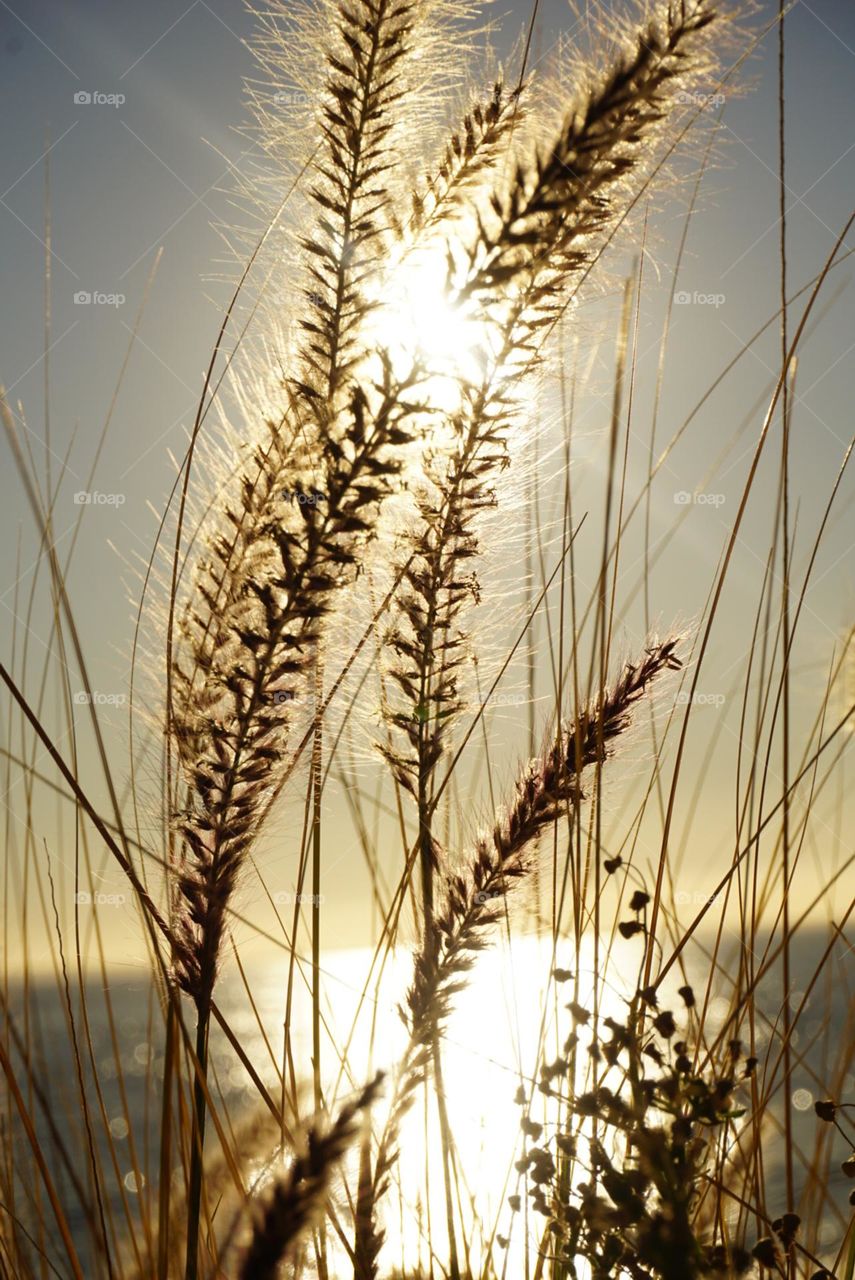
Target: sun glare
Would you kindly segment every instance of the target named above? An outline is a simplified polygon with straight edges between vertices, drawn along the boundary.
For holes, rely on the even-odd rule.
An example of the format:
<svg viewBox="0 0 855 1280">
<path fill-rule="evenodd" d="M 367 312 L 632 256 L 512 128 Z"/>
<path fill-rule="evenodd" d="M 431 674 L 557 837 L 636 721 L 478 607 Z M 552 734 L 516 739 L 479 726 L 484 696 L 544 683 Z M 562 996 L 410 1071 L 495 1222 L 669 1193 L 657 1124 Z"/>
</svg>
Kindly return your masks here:
<svg viewBox="0 0 855 1280">
<path fill-rule="evenodd" d="M 395 373 L 402 374 L 418 359 L 430 373 L 430 401 L 439 407 L 450 408 L 459 398 L 461 380 L 473 381 L 478 378 L 488 346 L 489 335 L 486 326 L 451 296 L 447 287 L 444 255 L 434 250 L 415 255 L 396 266 L 385 283 L 375 318 L 375 337 L 379 345 L 389 353 Z"/>
<path fill-rule="evenodd" d="M 526 1191 L 514 1164 L 520 1154 L 520 1122 L 524 1113 L 554 1129 L 559 1116 L 554 1106 L 532 1087 L 538 1063 L 529 1046 L 557 1043 L 568 1030 L 568 1015 L 562 1010 L 567 996 L 543 984 L 554 962 L 552 939 L 528 935 L 481 954 L 450 1020 L 444 1042 L 446 1102 L 464 1179 L 483 1167 L 496 1171 L 494 1185 L 479 1185 L 479 1222 L 464 1211 L 464 1235 L 474 1243 L 480 1230 L 487 1234 L 477 1247 L 484 1248 L 493 1228 L 509 1237 L 510 1274 L 522 1274 L 526 1244 L 525 1223 L 510 1212 L 507 1196 Z M 432 1252 L 445 1237 L 441 1142 L 434 1107 L 423 1100 L 404 1119 L 395 1178 L 396 1189 L 422 1188 L 410 1201 L 395 1194 L 383 1219 L 390 1257 L 400 1258 L 404 1267 L 427 1269 Z M 349 1040 L 349 1063 L 372 1060 L 371 1020 L 354 1030 L 352 1017 L 373 957 L 371 949 L 326 953 L 323 967 L 328 984 L 327 1028 L 331 1035 L 328 1088 L 336 1089 L 340 1067 L 332 1045 Z M 372 1034 L 390 1058 L 403 1050 L 405 1039 L 395 994 L 406 988 L 411 972 L 411 958 L 405 950 L 388 959 L 380 992 L 367 987 L 378 1011 Z M 578 999 L 592 1008 L 595 968 L 592 938 L 585 938 L 580 957 Z M 310 1008 L 301 996 L 292 1010 L 291 1034 L 308 1049 Z M 626 991 L 600 988 L 600 1016 L 622 1017 Z M 270 1006 L 271 1020 L 280 1016 L 281 980 L 278 974 L 264 987 L 263 1007 Z M 529 1102 L 525 1110 L 514 1106 L 514 1094 L 524 1081 Z M 577 1087 L 584 1088 L 585 1058 L 580 1061 Z M 429 1239 L 425 1234 L 425 1219 L 432 1223 Z M 579 1280 L 589 1273 L 579 1265 Z"/>
</svg>

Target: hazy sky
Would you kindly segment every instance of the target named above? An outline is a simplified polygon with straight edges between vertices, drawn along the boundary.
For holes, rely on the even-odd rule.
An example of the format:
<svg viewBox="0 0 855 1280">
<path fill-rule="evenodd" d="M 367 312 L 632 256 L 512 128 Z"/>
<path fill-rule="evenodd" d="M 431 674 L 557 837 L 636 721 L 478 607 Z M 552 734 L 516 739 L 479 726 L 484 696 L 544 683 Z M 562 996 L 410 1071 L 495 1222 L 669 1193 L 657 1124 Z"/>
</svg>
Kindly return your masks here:
<svg viewBox="0 0 855 1280">
<path fill-rule="evenodd" d="M 67 457 L 67 477 L 54 512 L 56 538 L 64 555 L 80 509 L 72 499 L 85 483 L 156 253 L 163 252 L 92 489 L 118 499 L 87 509 L 69 580 L 96 688 L 107 696 L 125 693 L 132 622 L 121 562 L 148 556 L 157 525 L 147 502 L 160 511 L 173 476 L 167 451 L 182 452 L 226 292 L 206 279 L 216 273 L 222 245 L 212 224 L 228 216 L 229 165 L 246 166 L 249 142 L 236 131 L 246 120 L 242 81 L 255 70 L 247 45 L 254 23 L 238 0 L 148 0 L 0 0 L 0 104 L 4 123 L 0 172 L 0 373 L 32 453 L 41 458 L 46 440 L 45 375 L 49 378 L 50 443 L 55 477 Z M 777 307 L 777 38 L 772 32 L 741 75 L 742 96 L 727 99 L 717 166 L 705 181 L 679 286 L 691 301 L 675 309 L 660 437 L 666 440 L 728 360 Z M 820 269 L 851 209 L 855 188 L 855 6 L 846 0 L 799 0 L 788 19 L 788 182 L 791 283 L 799 289 Z M 777 357 L 773 330 L 704 411 L 662 480 L 655 532 L 681 512 L 675 494 L 692 490 L 756 402 L 746 437 L 708 488 L 725 496 L 724 508 L 695 506 L 679 540 L 653 576 L 658 617 L 691 619 L 701 611 L 727 529 L 728 507 L 739 495 Z M 839 269 L 800 362 L 793 442 L 801 550 L 807 548 L 852 431 L 855 294 L 847 264 Z M 853 623 L 851 476 L 830 527 L 804 617 L 800 681 L 815 703 L 834 639 Z M 19 646 L 39 544 L 4 443 L 0 591 L 4 661 L 9 659 L 16 610 Z M 655 347 L 682 217 L 666 205 L 654 218 L 656 252 L 648 270 L 651 305 L 643 314 L 640 348 L 655 371 Z M 728 606 L 745 634 L 760 584 L 770 525 L 768 505 L 748 514 Z M 541 3 L 535 54 L 546 58 L 559 32 L 572 26 L 564 4 Z M 582 452 L 593 477 L 601 475 L 604 416 L 593 401 Z M 49 157 L 51 327 L 46 362 L 44 325 L 46 161 Z M 521 1 L 491 7 L 508 44 L 518 35 L 531 7 Z M 44 608 L 30 618 L 31 671 L 37 673 L 47 641 Z M 729 681 L 742 646 L 720 660 Z M 730 766 L 735 745 L 723 738 L 722 777 Z M 758 30 L 777 8 L 765 2 L 756 23 Z M 107 721 L 121 725 L 121 711 L 105 704 Z M 646 443 L 633 463 L 642 477 Z"/>
</svg>

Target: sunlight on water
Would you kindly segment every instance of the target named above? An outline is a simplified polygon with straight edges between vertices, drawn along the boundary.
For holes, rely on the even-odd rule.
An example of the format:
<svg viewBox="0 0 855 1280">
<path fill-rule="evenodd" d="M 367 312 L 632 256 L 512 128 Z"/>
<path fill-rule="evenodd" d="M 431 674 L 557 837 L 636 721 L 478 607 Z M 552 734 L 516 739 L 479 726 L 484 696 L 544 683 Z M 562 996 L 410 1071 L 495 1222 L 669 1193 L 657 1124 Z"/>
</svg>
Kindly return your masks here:
<svg viewBox="0 0 855 1280">
<path fill-rule="evenodd" d="M 593 985 L 593 943 L 584 941 L 577 980 L 548 980 L 553 968 L 576 970 L 573 948 L 564 943 L 554 957 L 548 940 L 529 936 L 508 940 L 498 928 L 455 1002 L 455 1011 L 443 1033 L 443 1065 L 460 1191 L 455 1210 L 458 1251 L 471 1261 L 473 1274 L 493 1274 L 515 1280 L 534 1271 L 545 1221 L 534 1209 L 515 1165 L 526 1150 L 521 1119 L 544 1126 L 534 1143 L 554 1152 L 558 1107 L 538 1090 L 540 1063 L 554 1063 L 574 1022 L 566 1006 L 573 998 L 590 1010 Z M 405 948 L 387 963 L 379 989 L 367 950 L 333 951 L 322 956 L 322 1082 L 331 1114 L 381 1067 L 388 1073 L 384 1095 L 373 1110 L 374 1152 L 387 1115 L 395 1068 L 407 1039 L 398 1010 L 412 978 L 412 957 Z M 136 1164 L 130 1143 L 132 1133 L 138 1151 L 155 1149 L 159 1120 L 157 1084 L 163 1070 L 163 1039 L 150 1017 L 155 996 L 147 984 L 115 982 L 111 991 L 122 1047 L 118 1066 L 95 984 L 90 991 L 90 1022 L 110 1136 L 117 1162 L 112 1208 L 156 1212 L 157 1169 Z M 382 1209 L 387 1241 L 380 1271 L 385 1275 L 427 1274 L 432 1245 L 440 1276 L 448 1260 L 444 1190 L 435 1093 L 420 1088 L 400 1136 L 400 1153 Z M 211 1041 L 212 1074 L 221 1120 L 227 1123 L 245 1186 L 258 1193 L 290 1164 L 291 1148 L 280 1151 L 280 1132 L 228 1041 L 218 1032 Z M 288 970 L 279 957 L 248 964 L 247 977 L 257 1014 L 235 969 L 223 975 L 219 1004 L 256 1073 L 278 1102 Z M 792 1097 L 795 1141 L 805 1151 L 816 1138 L 815 1102 L 825 1046 L 821 1027 L 842 1028 L 846 1023 L 850 987 L 836 982 L 828 1004 L 806 1002 L 805 1055 L 794 1072 Z M 312 1116 L 310 965 L 303 959 L 297 974 L 289 1036 L 298 1111 L 304 1123 Z M 66 1030 L 66 1004 L 50 983 L 37 992 L 45 1040 L 52 1048 L 52 1077 L 57 1106 L 74 1105 L 66 1089 L 76 1074 Z M 636 987 L 641 945 L 636 938 L 599 957 L 601 1015 L 625 1022 L 623 999 Z M 212 1132 L 208 1177 L 222 1199 L 220 1219 L 224 1236 L 240 1218 L 242 1203 Z M 772 1027 L 780 1012 L 779 975 L 774 973 L 758 1004 L 758 1037 L 776 1060 L 778 1049 Z M 719 976 L 713 975 L 705 1026 L 720 1030 L 727 1018 L 732 963 L 724 956 Z M 763 1151 L 770 1203 L 781 1203 L 785 1191 L 783 1147 L 773 1134 Z M 825 935 L 808 934 L 793 951 L 797 993 L 806 988 Z M 700 998 L 711 978 L 708 959 L 700 951 L 687 958 L 688 979 Z M 340 1179 L 333 1190 L 344 1238 L 353 1239 L 352 1208 Z M 831 1194 L 843 1204 L 851 1189 L 839 1165 L 848 1153 L 844 1143 L 832 1171 Z M 821 1242 L 832 1245 L 840 1225 L 831 1199 L 821 1221 Z M 352 1275 L 332 1231 L 326 1240 L 335 1260 L 330 1275 Z M 581 1077 L 588 1063 L 586 1031 L 581 1027 L 577 1093 L 591 1087 Z M 176 1198 L 185 1195 L 185 1168 L 178 1160 L 171 1176 Z M 88 1250 L 83 1211 L 72 1216 L 72 1230 Z M 358 1174 L 355 1149 L 346 1172 L 347 1187 L 354 1191 Z M 662 993 L 662 1007 L 681 1013 L 674 989 Z M 840 1079 L 840 1096 L 852 1096 L 852 1073 Z M 581 1164 L 573 1186 L 584 1180 L 585 1144 L 580 1142 Z M 83 1160 L 86 1142 L 71 1122 Z M 289 1130 L 295 1129 L 289 1104 L 285 1107 Z M 526 1106 L 514 1101 L 522 1084 Z M 563 1069 L 553 1084 L 567 1083 Z M 520 1196 L 518 1212 L 508 1201 Z"/>
<path fill-rule="evenodd" d="M 534 1248 L 544 1220 L 526 1210 L 524 1181 L 514 1167 L 522 1151 L 521 1119 L 524 1115 L 544 1126 L 544 1137 L 554 1134 L 557 1107 L 536 1090 L 541 1044 L 545 1061 L 552 1061 L 574 1024 L 565 1006 L 571 998 L 590 1008 L 593 994 L 593 943 L 585 939 L 577 983 L 548 981 L 553 965 L 575 971 L 574 955 L 566 945 L 554 956 L 549 938 L 525 937 L 505 941 L 483 953 L 458 998 L 443 1041 L 443 1067 L 449 1116 L 459 1173 L 458 1246 L 470 1250 L 475 1263 L 492 1245 L 495 1268 L 501 1274 L 505 1252 L 493 1237 L 508 1237 L 508 1274 L 514 1274 L 522 1259 L 528 1218 L 529 1246 Z M 406 951 L 387 962 L 380 989 L 369 975 L 372 954 L 365 950 L 328 953 L 325 959 L 325 1025 L 323 1072 L 327 1096 L 343 1098 L 377 1069 L 392 1070 L 407 1042 L 397 1005 L 403 1000 L 412 972 L 412 958 Z M 447 1256 L 446 1209 L 436 1101 L 432 1088 L 419 1090 L 401 1135 L 400 1153 L 386 1207 L 385 1225 L 389 1263 L 427 1265 L 430 1240 L 438 1257 Z M 639 951 L 627 946 L 625 956 L 613 953 L 609 968 L 626 979 L 626 989 L 601 991 L 600 1014 L 620 1018 L 624 1013 L 623 997 L 633 988 Z M 291 1030 L 295 1060 L 310 1064 L 310 1002 L 305 988 L 298 998 Z M 260 1003 L 281 1035 L 282 986 L 269 970 Z M 516 1194 L 522 1196 L 522 1211 L 513 1214 L 507 1199 Z M 382 1104 L 374 1117 L 376 1133 L 386 1117 Z M 522 1084 L 528 1105 L 521 1107 L 514 1098 Z M 346 1071 L 341 1067 L 341 1047 L 349 1043 Z M 585 1071 L 587 1055 L 582 1053 L 578 1070 Z M 368 993 L 357 1016 L 365 983 Z M 478 1207 L 477 1218 L 469 1208 L 474 1200 Z M 374 1021 L 374 1052 L 369 1052 Z"/>
</svg>

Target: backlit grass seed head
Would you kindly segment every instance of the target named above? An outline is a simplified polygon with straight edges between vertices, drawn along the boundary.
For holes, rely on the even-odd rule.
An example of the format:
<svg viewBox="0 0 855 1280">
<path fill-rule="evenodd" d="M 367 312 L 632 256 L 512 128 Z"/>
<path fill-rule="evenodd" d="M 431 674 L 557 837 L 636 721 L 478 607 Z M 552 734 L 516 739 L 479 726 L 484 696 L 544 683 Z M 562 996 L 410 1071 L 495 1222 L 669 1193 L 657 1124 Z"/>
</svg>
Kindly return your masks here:
<svg viewBox="0 0 855 1280">
<path fill-rule="evenodd" d="M 313 466 L 297 474 L 281 464 L 280 437 L 272 426 L 268 446 L 259 448 L 238 489 L 239 504 L 228 508 L 225 528 L 212 539 L 197 585 L 197 596 L 184 615 L 184 645 L 175 662 L 173 728 L 188 785 L 189 805 L 177 818 L 187 854 L 178 872 L 179 903 L 185 908 L 178 916 L 178 978 L 190 993 L 212 983 L 228 903 L 242 862 L 255 835 L 264 806 L 285 759 L 290 700 L 318 643 L 321 625 L 340 586 L 356 573 L 360 549 L 372 533 L 377 507 L 392 486 L 400 466 L 394 451 L 409 441 L 403 425 L 407 412 L 396 386 L 378 388 L 378 408 L 372 414 L 358 386 Z M 284 496 L 285 472 L 300 491 L 318 490 L 326 495 L 325 503 L 294 504 Z"/>
<path fill-rule="evenodd" d="M 296 1156 L 286 1174 L 275 1183 L 264 1204 L 258 1206 L 251 1240 L 246 1249 L 239 1273 L 241 1280 L 274 1280 L 280 1273 L 280 1265 L 289 1258 L 307 1230 L 323 1212 L 328 1188 L 335 1168 L 358 1133 L 362 1113 L 371 1107 L 378 1094 L 382 1080 L 382 1074 L 363 1090 L 357 1099 L 342 1108 L 332 1126 L 325 1132 L 318 1122 L 310 1128 L 306 1137 L 304 1151 Z"/>
<path fill-rule="evenodd" d="M 531 869 L 530 848 L 544 829 L 582 799 L 582 771 L 605 760 L 613 751 L 616 740 L 629 728 L 635 707 L 654 681 L 679 667 L 676 639 L 653 644 L 638 662 L 626 664 L 617 680 L 561 728 L 554 745 L 526 768 L 518 780 L 514 800 L 498 816 L 491 832 L 480 835 L 461 872 L 444 867 L 435 924 L 415 957 L 414 976 L 401 1014 L 408 1030 L 408 1045 L 398 1068 L 392 1103 L 379 1145 L 372 1186 L 373 1211 L 365 1220 L 377 1248 L 373 1252 L 364 1238 L 365 1261 L 360 1280 L 375 1276 L 381 1237 L 376 1228 L 376 1206 L 388 1186 L 397 1151 L 397 1134 L 427 1067 L 433 1035 L 446 1021 L 455 995 L 464 987 L 467 974 L 487 942 L 489 928 L 500 919 L 514 888 Z"/>
<path fill-rule="evenodd" d="M 639 178 L 676 86 L 699 65 L 714 11 L 702 2 L 667 7 L 652 17 L 634 45 L 619 57 L 612 71 L 587 89 L 581 102 L 571 109 L 550 148 L 516 160 L 509 183 L 495 182 L 484 205 L 473 200 L 470 230 L 448 238 L 445 308 L 458 346 L 478 348 L 478 369 L 470 367 L 471 350 L 458 364 L 459 397 L 448 414 L 442 448 L 428 447 L 423 458 L 424 477 L 415 494 L 416 523 L 403 535 L 397 561 L 403 578 L 395 628 L 391 631 L 389 677 L 402 696 L 390 709 L 389 720 L 402 739 L 400 747 L 384 748 L 399 784 L 410 790 L 434 768 L 461 704 L 459 675 L 468 658 L 462 615 L 468 603 L 477 599 L 478 516 L 496 501 L 496 481 L 510 461 L 509 436 L 524 411 L 524 395 L 542 356 L 543 343 L 571 293 L 592 266 L 608 229 L 618 221 L 633 180 Z M 469 345 L 456 330 L 464 323 L 474 333 Z M 424 722 L 413 727 L 413 707 Z"/>
<path fill-rule="evenodd" d="M 383 352 L 372 374 L 358 377 L 360 331 L 370 308 L 360 282 L 377 268 L 383 240 L 383 210 L 390 197 L 383 179 L 396 120 L 407 93 L 402 68 L 411 52 L 416 9 L 412 3 L 360 0 L 353 9 L 342 8 L 323 46 L 326 78 L 321 144 L 313 188 L 314 228 L 305 233 L 308 311 L 296 366 L 287 383 L 281 415 L 270 420 L 219 527 L 212 533 L 183 622 L 183 651 L 175 660 L 170 725 L 184 770 L 188 801 L 176 815 L 183 846 L 177 877 L 176 972 L 183 987 L 205 1003 L 214 982 L 228 901 L 283 763 L 287 739 L 287 705 L 275 695 L 292 691 L 318 645 L 321 623 L 342 583 L 355 573 L 362 547 L 374 532 L 379 504 L 389 493 L 401 468 L 400 450 L 410 442 L 406 422 L 417 406 L 407 397 L 414 377 L 395 376 Z M 324 503 L 293 504 L 282 496 L 296 491 L 323 493 Z"/>
</svg>

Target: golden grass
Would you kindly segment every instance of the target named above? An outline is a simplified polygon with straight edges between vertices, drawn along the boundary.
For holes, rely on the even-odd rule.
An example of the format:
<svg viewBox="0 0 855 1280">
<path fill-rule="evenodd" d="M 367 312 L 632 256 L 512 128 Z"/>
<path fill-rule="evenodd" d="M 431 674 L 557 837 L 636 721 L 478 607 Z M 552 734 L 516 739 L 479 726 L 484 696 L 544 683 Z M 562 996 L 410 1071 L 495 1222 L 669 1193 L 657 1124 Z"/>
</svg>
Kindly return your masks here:
<svg viewBox="0 0 855 1280">
<path fill-rule="evenodd" d="M 164 700 L 145 751 L 162 809 L 139 784 L 134 695 L 129 795 L 120 789 L 66 586 L 70 562 L 53 543 L 53 510 L 63 477 L 40 476 L 4 400 L 3 420 L 39 533 L 49 586 L 51 642 L 82 671 L 103 789 L 54 740 L 46 691 L 57 686 L 66 723 L 74 725 L 71 684 L 16 651 L 2 672 L 10 711 L 4 753 L 7 788 L 20 779 L 27 833 L 20 859 L 7 828 L 6 904 L 35 896 L 54 974 L 50 1007 L 33 972 L 27 914 L 18 950 L 4 947 L 0 1273 L 16 1277 L 334 1277 L 569 1278 L 854 1275 L 855 1235 L 835 1175 L 851 1175 L 853 1028 L 835 1028 L 852 901 L 833 917 L 796 994 L 792 967 L 807 929 L 851 882 L 851 859 L 803 874 L 820 803 L 840 779 L 852 723 L 850 631 L 804 727 L 793 718 L 792 657 L 808 591 L 851 452 L 846 450 L 798 580 L 789 463 L 795 363 L 851 222 L 810 284 L 789 297 L 782 226 L 781 357 L 701 620 L 653 635 L 652 574 L 683 518 L 651 545 L 653 485 L 706 401 L 760 336 L 756 334 L 655 453 L 668 307 L 645 476 L 632 499 L 629 456 L 645 260 L 622 286 L 601 493 L 579 480 L 577 403 L 587 392 L 582 304 L 591 297 L 605 251 L 636 225 L 645 247 L 652 196 L 699 113 L 685 108 L 697 86 L 728 81 L 752 45 L 704 0 L 658 4 L 617 26 L 562 105 L 525 75 L 472 91 L 466 30 L 475 8 L 401 0 L 321 1 L 261 18 L 258 51 L 272 91 L 254 98 L 277 201 L 289 145 L 300 180 L 271 217 L 225 313 L 188 448 L 141 588 L 140 619 L 153 583 L 161 589 L 162 648 L 145 659 Z M 686 895 L 683 838 L 704 795 L 716 737 L 699 761 L 688 748 L 716 630 L 734 625 L 724 602 L 735 551 L 773 433 L 781 431 L 781 469 L 768 561 L 731 696 L 741 699 L 732 846 L 718 849 L 713 891 Z M 518 1142 L 512 1169 L 483 1168 L 455 1136 L 452 1017 L 485 952 L 526 932 L 524 914 L 551 957 L 533 992 L 541 1029 L 518 1053 L 500 1122 Z M 364 857 L 372 912 L 371 959 L 345 1034 L 333 1030 L 323 952 L 332 857 L 329 798 L 347 810 Z M 149 960 L 141 1093 L 129 1067 L 112 952 L 96 909 L 87 934 L 80 912 L 108 858 L 122 874 Z M 277 328 L 278 295 L 254 299 L 246 329 L 223 357 L 255 272 L 277 255 L 287 220 L 302 253 L 295 329 Z M 526 600 L 501 646 L 483 642 L 485 606 L 505 603 L 493 559 L 525 503 Z M 73 941 L 49 856 L 33 839 L 46 788 L 75 816 Z M 282 961 L 280 1047 L 242 954 L 241 939 L 260 940 Z M 429 330 L 394 309 L 394 284 L 424 260 L 440 285 Z M 529 698 L 512 700 L 511 749 L 528 760 L 509 789 L 495 714 L 522 665 Z M 540 510 L 555 464 L 536 407 L 551 385 L 559 407 L 558 516 Z M 380 1007 L 399 951 L 412 950 L 412 977 L 399 988 L 401 1035 L 393 1044 Z M 266 872 L 271 832 L 287 842 L 297 870 L 285 895 Z M 276 86 L 302 82 L 306 120 L 285 140 Z M 812 1149 L 801 1147 L 794 1115 L 797 1075 L 817 1100 Z M 645 638 L 627 658 L 620 637 L 641 594 Z M 460 121 L 445 127 L 443 93 L 467 84 Z M 601 545 L 587 583 L 577 561 L 580 536 Z M 71 1074 L 52 1079 L 45 1016 Z M 224 1076 L 242 1070 L 251 1099 L 234 1105 Z M 481 1208 L 484 1179 L 505 1201 L 496 1216 Z M 423 1160 L 415 1184 L 402 1148 L 415 1141 Z M 400 1262 L 391 1247 L 395 1217 L 408 1220 Z M 243 909 L 249 884 L 261 886 L 267 908 Z M 219 444 L 209 439 L 211 406 L 222 410 Z M 547 714 L 532 711 L 537 686 L 549 687 Z M 230 1009 L 239 994 L 255 1039 Z M 843 782 L 831 821 L 845 822 Z M 251 348 L 249 322 L 270 330 Z M 440 341 L 446 324 L 468 349 Z"/>
</svg>

